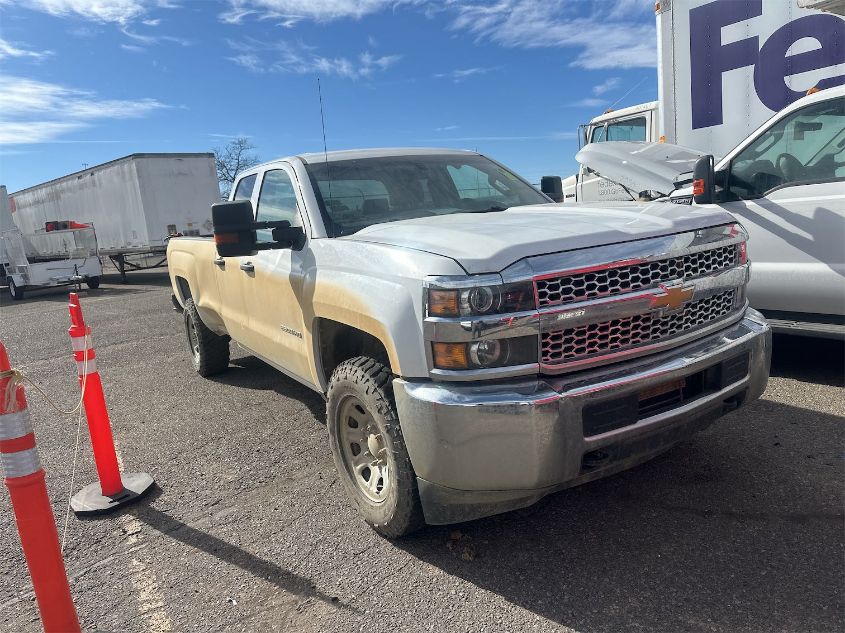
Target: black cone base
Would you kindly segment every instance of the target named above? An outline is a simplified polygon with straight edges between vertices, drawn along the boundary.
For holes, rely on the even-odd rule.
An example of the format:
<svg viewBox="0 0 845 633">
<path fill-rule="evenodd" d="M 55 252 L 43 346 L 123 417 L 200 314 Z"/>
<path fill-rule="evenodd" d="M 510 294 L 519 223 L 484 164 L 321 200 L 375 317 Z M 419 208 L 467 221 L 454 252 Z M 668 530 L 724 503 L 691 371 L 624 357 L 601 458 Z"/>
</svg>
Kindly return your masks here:
<svg viewBox="0 0 845 633">
<path fill-rule="evenodd" d="M 113 496 L 106 496 L 102 494 L 99 480 L 85 487 L 71 498 L 71 507 L 77 515 L 94 515 L 107 513 L 123 507 L 134 502 L 151 490 L 155 482 L 149 474 L 143 473 L 123 473 L 121 477 L 124 488 L 121 492 Z"/>
</svg>

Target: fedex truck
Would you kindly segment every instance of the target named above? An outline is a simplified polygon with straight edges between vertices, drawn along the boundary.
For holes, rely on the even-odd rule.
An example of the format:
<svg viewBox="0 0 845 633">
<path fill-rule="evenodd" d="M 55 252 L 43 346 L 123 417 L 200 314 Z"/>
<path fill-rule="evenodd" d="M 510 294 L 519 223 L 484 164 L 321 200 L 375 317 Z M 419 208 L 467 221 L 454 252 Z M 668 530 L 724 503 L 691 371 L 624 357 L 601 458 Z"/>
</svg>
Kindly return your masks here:
<svg viewBox="0 0 845 633">
<path fill-rule="evenodd" d="M 658 100 L 602 114 L 579 129 L 580 145 L 606 141 L 663 141 L 723 157 L 773 114 L 805 95 L 810 88 L 824 88 L 845 84 L 845 0 L 663 0 L 655 4 L 657 35 L 658 73 Z M 582 165 L 578 174 L 565 179 L 557 197 L 566 202 L 628 200 L 633 196 L 625 189 L 598 176 Z"/>
</svg>

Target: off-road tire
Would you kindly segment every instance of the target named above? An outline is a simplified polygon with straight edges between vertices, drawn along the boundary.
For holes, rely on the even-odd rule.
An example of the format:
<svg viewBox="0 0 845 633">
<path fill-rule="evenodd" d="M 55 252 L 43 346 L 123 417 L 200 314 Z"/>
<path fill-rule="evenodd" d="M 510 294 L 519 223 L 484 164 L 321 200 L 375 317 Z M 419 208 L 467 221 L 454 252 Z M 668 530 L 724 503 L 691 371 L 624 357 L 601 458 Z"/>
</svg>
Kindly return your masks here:
<svg viewBox="0 0 845 633">
<path fill-rule="evenodd" d="M 101 280 L 99 276 L 86 277 L 85 282 L 89 289 L 95 289 L 99 288 Z"/>
<path fill-rule="evenodd" d="M 7 278 L 7 283 L 10 295 L 12 299 L 16 301 L 23 299 L 24 295 L 24 288 L 16 285 L 12 277 L 11 276 Z"/>
<path fill-rule="evenodd" d="M 220 373 L 228 368 L 230 357 L 229 337 L 218 335 L 205 326 L 201 319 L 197 308 L 192 299 L 186 299 L 184 307 L 184 320 L 187 340 L 195 369 L 200 376 L 207 377 Z M 196 341 L 192 341 L 192 326 L 196 334 Z"/>
<path fill-rule="evenodd" d="M 406 449 L 395 406 L 391 381 L 392 376 L 388 368 L 370 357 L 356 357 L 340 364 L 333 372 L 328 388 L 327 413 L 327 424 L 331 449 L 337 470 L 346 493 L 365 521 L 377 532 L 387 538 L 398 538 L 419 529 L 425 525 L 416 482 L 416 476 Z M 390 475 L 390 488 L 384 501 L 376 503 L 367 498 L 360 490 L 347 469 L 340 443 L 339 424 L 340 407 L 345 398 L 352 395 L 368 410 L 380 432 L 384 442 Z"/>
</svg>

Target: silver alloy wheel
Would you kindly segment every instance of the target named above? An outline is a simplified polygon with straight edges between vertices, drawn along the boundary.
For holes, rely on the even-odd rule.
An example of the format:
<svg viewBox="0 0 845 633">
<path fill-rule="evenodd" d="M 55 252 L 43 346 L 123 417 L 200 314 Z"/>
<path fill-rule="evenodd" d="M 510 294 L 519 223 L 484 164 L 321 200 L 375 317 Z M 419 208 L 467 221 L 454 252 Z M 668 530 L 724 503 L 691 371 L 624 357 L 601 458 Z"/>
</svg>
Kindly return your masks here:
<svg viewBox="0 0 845 633">
<path fill-rule="evenodd" d="M 189 345 L 192 353 L 195 359 L 198 359 L 200 354 L 200 346 L 199 337 L 195 323 L 193 319 L 189 317 L 187 320 L 187 332 Z"/>
<path fill-rule="evenodd" d="M 342 458 L 348 475 L 355 483 L 362 494 L 371 502 L 380 503 L 386 499 L 391 485 L 389 461 L 387 457 L 387 449 L 379 428 L 372 415 L 356 396 L 347 395 L 340 405 L 336 423 Z"/>
</svg>

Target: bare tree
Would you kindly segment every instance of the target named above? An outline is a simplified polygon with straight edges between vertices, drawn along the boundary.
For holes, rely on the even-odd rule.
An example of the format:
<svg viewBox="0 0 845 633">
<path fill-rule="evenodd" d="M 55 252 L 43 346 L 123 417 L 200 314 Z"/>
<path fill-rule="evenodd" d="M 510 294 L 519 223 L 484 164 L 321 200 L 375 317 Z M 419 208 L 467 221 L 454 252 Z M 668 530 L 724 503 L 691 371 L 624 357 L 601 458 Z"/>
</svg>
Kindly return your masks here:
<svg viewBox="0 0 845 633">
<path fill-rule="evenodd" d="M 251 151 L 255 149 L 246 137 L 239 137 L 232 140 L 223 148 L 215 148 L 215 161 L 221 196 L 224 199 L 228 198 L 232 186 L 237 175 L 242 171 L 257 165 L 260 161 L 257 155 Z"/>
</svg>

